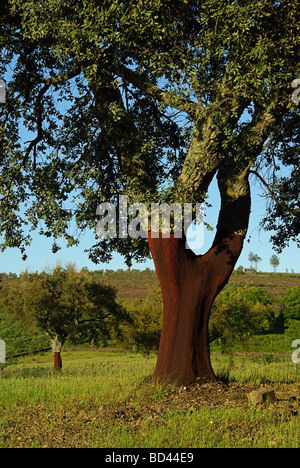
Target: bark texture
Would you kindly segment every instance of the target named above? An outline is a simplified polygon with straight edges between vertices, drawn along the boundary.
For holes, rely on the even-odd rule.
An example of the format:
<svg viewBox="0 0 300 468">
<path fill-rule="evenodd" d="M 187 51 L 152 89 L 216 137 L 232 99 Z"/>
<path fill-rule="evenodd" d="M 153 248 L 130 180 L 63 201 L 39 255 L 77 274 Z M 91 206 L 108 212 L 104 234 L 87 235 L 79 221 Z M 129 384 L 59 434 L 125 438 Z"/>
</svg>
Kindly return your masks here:
<svg viewBox="0 0 300 468">
<path fill-rule="evenodd" d="M 53 353 L 54 363 L 54 371 L 60 371 L 62 368 L 62 364 L 61 353 L 59 352 L 55 352 Z"/>
<path fill-rule="evenodd" d="M 248 173 L 249 167 L 241 165 L 238 169 L 228 164 L 223 166 L 218 172 L 218 183 L 221 199 L 221 204 L 216 235 L 212 247 L 203 255 L 197 256 L 187 248 L 184 235 L 179 239 L 171 235 L 169 239 L 149 234 L 148 241 L 162 290 L 164 310 L 163 326 L 154 378 L 160 380 L 165 380 L 182 385 L 190 385 L 197 381 L 216 380 L 210 359 L 208 326 L 212 305 L 216 297 L 227 283 L 242 250 L 245 236 L 247 231 L 251 206 Z"/>
<path fill-rule="evenodd" d="M 62 369 L 62 365 L 61 350 L 63 346 L 65 340 L 61 337 L 58 334 L 56 337 L 51 339 L 51 345 L 53 354 L 54 366 L 54 371 L 59 371 Z"/>
<path fill-rule="evenodd" d="M 186 242 L 184 238 L 178 240 L 171 235 L 169 239 L 149 237 L 149 244 L 162 290 L 164 310 L 163 326 L 154 378 L 160 380 L 164 380 L 182 385 L 190 385 L 198 380 L 205 381 L 215 381 L 216 377 L 212 368 L 210 360 L 208 329 L 208 324 L 211 308 L 215 298 L 227 282 L 242 249 L 243 243 L 243 236 L 223 231 L 222 236 L 219 231 L 215 244 L 204 256 L 197 256 L 190 250 L 186 248 Z"/>
</svg>

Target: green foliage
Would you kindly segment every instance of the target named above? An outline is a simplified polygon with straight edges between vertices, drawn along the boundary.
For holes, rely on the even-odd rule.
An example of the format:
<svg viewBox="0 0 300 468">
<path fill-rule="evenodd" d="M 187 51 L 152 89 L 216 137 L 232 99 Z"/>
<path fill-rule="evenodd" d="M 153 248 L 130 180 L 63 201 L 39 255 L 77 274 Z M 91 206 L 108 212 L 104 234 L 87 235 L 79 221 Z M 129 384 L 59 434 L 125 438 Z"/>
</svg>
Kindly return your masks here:
<svg viewBox="0 0 300 468">
<path fill-rule="evenodd" d="M 283 313 L 285 319 L 288 320 L 299 320 L 300 322 L 300 287 L 298 286 L 292 288 L 288 290 L 284 296 L 282 298 L 284 306 Z"/>
<path fill-rule="evenodd" d="M 14 320 L 13 323 L 2 310 L 0 313 L 0 339 L 4 340 L 6 345 L 6 355 L 9 357 L 19 354 L 27 352 L 36 351 L 49 347 L 49 340 L 47 336 L 41 331 L 37 330 L 30 332 L 26 331 L 21 321 Z"/>
<path fill-rule="evenodd" d="M 85 268 L 79 272 L 72 266 L 65 267 L 57 266 L 51 271 L 44 271 L 40 274 L 25 272 L 16 279 L 9 279 L 2 283 L 0 302 L 2 309 L 9 318 L 19 320 L 24 328 L 32 331 L 37 327 L 42 330 L 53 340 L 58 337 L 62 344 L 69 338 L 75 340 L 83 336 L 95 342 L 101 337 L 109 337 L 109 330 L 112 325 L 117 326 L 120 319 L 126 317 L 122 309 L 116 302 L 116 292 L 112 287 L 104 285 L 101 280 L 94 278 Z"/>
<path fill-rule="evenodd" d="M 269 293 L 263 288 L 246 285 L 236 289 L 227 289 L 217 297 L 212 309 L 212 314 L 210 322 L 210 330 L 211 342 L 220 338 L 223 347 L 235 340 L 240 339 L 244 340 L 251 335 L 263 333 L 272 330 L 275 323 L 275 315 L 272 309 L 272 299 Z"/>
<path fill-rule="evenodd" d="M 298 188 L 299 117 L 297 107 L 291 100 L 291 81 L 299 75 L 299 0 L 257 0 L 250 2 L 232 0 L 218 1 L 105 0 L 101 2 L 81 0 L 6 0 L 1 3 L 0 28 L 1 49 L 0 74 L 7 82 L 7 104 L 0 106 L 0 141 L 1 163 L 0 192 L 0 248 L 19 247 L 24 257 L 34 229 L 53 240 L 53 250 L 59 249 L 57 239 L 63 237 L 69 245 L 78 243 L 73 227 L 75 222 L 79 232 L 89 228 L 94 230 L 96 206 L 103 201 L 110 201 L 117 205 L 117 194 L 127 193 L 131 200 L 197 202 L 204 200 L 210 183 L 217 172 L 227 167 L 227 174 L 247 173 L 251 164 L 260 168 L 273 166 L 275 197 L 281 202 L 280 209 L 271 202 L 270 211 L 276 215 L 268 220 L 282 233 L 274 242 L 282 246 L 290 236 L 296 238 L 299 224 Z M 118 250 L 130 265 L 132 259 L 144 259 L 149 252 L 145 240 L 115 239 L 98 241 L 89 253 L 95 262 L 111 260 L 112 251 Z M 278 169 L 282 161 L 288 173 L 283 178 Z M 241 194 L 230 181 L 230 194 Z M 26 137 L 22 140 L 19 129 L 26 127 Z M 166 191 L 165 182 L 169 177 L 170 186 Z M 288 215 L 282 206 L 290 208 Z M 234 229 L 226 212 L 225 217 Z"/>
<path fill-rule="evenodd" d="M 120 343 L 127 348 L 133 348 L 144 353 L 148 353 L 151 351 L 156 351 L 158 348 L 161 334 L 162 324 L 162 313 L 163 309 L 161 293 L 159 288 L 154 288 L 146 297 L 147 298 L 126 300 L 122 302 L 122 304 L 131 320 L 131 323 L 124 322 L 120 325 L 121 333 Z"/>
<path fill-rule="evenodd" d="M 291 349 L 292 343 L 295 340 L 299 340 L 300 338 L 300 321 L 298 320 L 292 319 L 288 319 L 285 323 L 286 328 L 283 336 L 284 336 L 285 341 L 288 348 Z"/>
<path fill-rule="evenodd" d="M 273 268 L 274 268 L 274 272 L 276 272 L 276 268 L 278 267 L 280 262 L 278 257 L 274 254 L 273 254 L 270 259 L 270 263 Z"/>
</svg>

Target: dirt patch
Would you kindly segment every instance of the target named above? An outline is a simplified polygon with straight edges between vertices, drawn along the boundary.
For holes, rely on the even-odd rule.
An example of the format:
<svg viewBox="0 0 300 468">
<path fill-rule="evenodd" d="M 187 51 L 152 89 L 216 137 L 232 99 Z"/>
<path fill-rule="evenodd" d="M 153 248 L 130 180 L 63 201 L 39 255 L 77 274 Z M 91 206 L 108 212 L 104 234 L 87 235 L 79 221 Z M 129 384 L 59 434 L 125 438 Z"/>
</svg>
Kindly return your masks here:
<svg viewBox="0 0 300 468">
<path fill-rule="evenodd" d="M 132 404 L 133 402 L 125 403 L 116 407 L 107 407 L 103 406 L 101 409 L 101 416 L 102 424 L 108 424 L 112 421 L 137 425 L 146 420 L 157 423 L 158 425 L 164 421 L 166 415 L 172 412 L 179 412 L 183 414 L 196 412 L 203 409 L 211 410 L 218 409 L 222 409 L 239 408 L 247 410 L 252 407 L 246 395 L 258 387 L 238 384 L 225 384 L 219 382 L 210 384 L 198 385 L 198 384 L 188 387 L 180 387 L 176 389 L 171 389 L 165 388 L 159 393 L 154 393 L 152 399 L 147 401 L 142 401 L 137 405 Z M 274 387 L 276 399 L 276 402 L 272 404 L 272 410 L 280 415 L 293 416 L 300 416 L 300 385 L 295 384 L 284 389 L 280 386 Z M 267 404 L 262 407 L 267 409 Z"/>
<path fill-rule="evenodd" d="M 20 407 L 18 412 L 12 413 L 5 410 L 1 411 L 0 442 L 1 447 L 75 447 L 89 447 L 90 441 L 89 433 L 108 433 L 112 425 L 122 425 L 131 430 L 138 431 L 140 426 L 147 424 L 157 427 L 163 426 L 166 422 L 166 416 L 172 413 L 188 414 L 204 409 L 208 410 L 238 408 L 249 410 L 251 405 L 248 400 L 247 394 L 257 387 L 242 385 L 236 383 L 226 384 L 218 382 L 216 383 L 176 388 L 164 387 L 158 390 L 154 389 L 147 399 L 136 402 L 134 396 L 122 404 L 112 405 L 98 405 L 96 398 L 77 408 L 48 409 L 43 403 L 35 407 Z M 290 419 L 299 418 L 300 396 L 300 383 L 287 386 L 274 386 L 276 401 L 265 411 L 272 411 L 274 417 Z M 245 424 L 245 437 L 249 431 L 249 426 Z"/>
</svg>

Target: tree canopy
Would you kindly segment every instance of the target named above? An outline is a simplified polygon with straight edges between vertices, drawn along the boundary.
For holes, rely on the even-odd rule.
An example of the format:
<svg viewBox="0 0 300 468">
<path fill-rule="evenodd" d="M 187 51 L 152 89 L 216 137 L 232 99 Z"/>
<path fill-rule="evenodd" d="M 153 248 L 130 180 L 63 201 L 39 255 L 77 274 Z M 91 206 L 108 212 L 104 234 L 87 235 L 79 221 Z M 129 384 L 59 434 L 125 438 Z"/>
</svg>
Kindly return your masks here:
<svg viewBox="0 0 300 468">
<path fill-rule="evenodd" d="M 109 338 L 111 328 L 117 329 L 117 324 L 120 319 L 126 319 L 126 315 L 123 309 L 116 301 L 116 291 L 110 286 L 103 284 L 100 278 L 96 278 L 84 269 L 79 272 L 74 266 L 63 267 L 59 265 L 52 270 L 35 273 L 24 272 L 17 278 L 8 278 L 2 282 L 0 302 L 1 308 L 10 318 L 21 321 L 23 327 L 29 329 L 39 328 L 47 334 L 52 343 L 59 343 L 60 349 L 67 339 L 77 340 L 82 337 L 88 338 L 96 342 L 100 339 Z"/>
<path fill-rule="evenodd" d="M 177 0 L 129 0 L 71 0 L 6 0 L 1 3 L 0 28 L 1 52 L 0 77 L 5 79 L 7 91 L 6 103 L 0 105 L 1 161 L 0 191 L 1 247 L 19 247 L 24 255 L 33 229 L 54 240 L 53 251 L 58 248 L 56 238 L 65 237 L 70 246 L 78 241 L 78 234 L 88 228 L 94 229 L 96 208 L 101 201 L 113 201 L 117 206 L 118 194 L 127 193 L 132 201 L 204 202 L 208 186 L 217 172 L 222 199 L 232 208 L 237 194 L 242 192 L 239 177 L 250 169 L 266 183 L 267 168 L 273 177 L 268 186 L 269 203 L 265 226 L 278 232 L 274 242 L 280 248 L 299 235 L 299 108 L 292 100 L 292 81 L 299 76 L 299 0 L 255 0 L 251 2 L 240 0 Z M 118 250 L 127 260 L 144 258 L 148 251 L 146 240 L 102 239 L 89 252 L 94 261 L 109 260 L 113 250 Z M 244 224 L 235 222 L 234 231 L 244 231 Z M 236 176 L 228 188 L 228 173 Z"/>
<path fill-rule="evenodd" d="M 274 254 L 273 254 L 270 259 L 270 263 L 273 268 L 274 268 L 274 272 L 276 272 L 277 267 L 279 266 L 280 262 L 279 257 Z"/>
</svg>

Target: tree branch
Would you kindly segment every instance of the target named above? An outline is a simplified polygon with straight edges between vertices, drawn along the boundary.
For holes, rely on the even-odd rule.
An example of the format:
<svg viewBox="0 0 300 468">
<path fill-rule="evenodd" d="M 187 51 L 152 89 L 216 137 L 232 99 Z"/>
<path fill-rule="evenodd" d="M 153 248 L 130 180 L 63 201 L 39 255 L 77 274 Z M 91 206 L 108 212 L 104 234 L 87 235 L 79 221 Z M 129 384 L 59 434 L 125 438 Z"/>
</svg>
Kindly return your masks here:
<svg viewBox="0 0 300 468">
<path fill-rule="evenodd" d="M 35 170 L 36 162 L 36 147 L 38 143 L 42 140 L 42 134 L 43 128 L 42 130 L 43 115 L 42 117 L 43 109 L 42 100 L 44 96 L 48 90 L 51 85 L 49 84 L 45 84 L 38 94 L 36 103 L 37 111 L 37 135 L 35 139 L 31 141 L 27 149 L 24 157 L 23 160 L 22 167 L 23 165 L 23 168 L 27 161 L 32 150 L 33 148 L 34 152 L 34 168 Z"/>
<path fill-rule="evenodd" d="M 159 88 L 159 87 L 148 81 L 140 74 L 126 67 L 126 66 L 117 64 L 115 68 L 115 73 L 123 79 L 135 86 L 142 91 L 143 91 L 148 95 L 153 97 L 160 102 L 169 106 L 185 112 L 190 115 L 194 118 L 199 110 L 199 104 L 193 102 L 178 96 L 173 96 L 169 93 Z"/>
<path fill-rule="evenodd" d="M 48 86 L 61 84 L 68 80 L 73 78 L 81 73 L 82 69 L 79 65 L 78 66 L 68 72 L 67 73 L 58 75 L 53 77 L 42 79 L 41 82 Z"/>
<path fill-rule="evenodd" d="M 106 319 L 112 315 L 111 313 L 107 313 L 107 314 L 101 317 L 97 317 L 88 319 L 83 319 L 85 320 L 78 321 L 78 325 L 82 325 L 86 323 L 101 323 Z"/>
<path fill-rule="evenodd" d="M 43 79 L 41 81 L 44 85 L 42 89 L 39 91 L 36 102 L 37 112 L 37 135 L 35 139 L 31 141 L 27 149 L 22 163 L 23 167 L 27 161 L 32 150 L 34 150 L 34 169 L 36 162 L 36 147 L 38 143 L 42 140 L 42 128 L 43 118 L 42 114 L 43 110 L 42 100 L 44 96 L 48 90 L 52 85 L 56 85 L 61 84 L 68 80 L 73 78 L 81 73 L 81 67 L 77 66 L 72 70 L 67 73 L 52 77 Z"/>
<path fill-rule="evenodd" d="M 249 173 L 255 175 L 260 181 L 262 183 L 269 193 L 271 197 L 279 207 L 293 216 L 295 216 L 295 214 L 286 204 L 279 200 L 278 199 L 267 183 L 263 178 L 258 172 L 254 170 L 250 170 Z"/>
<path fill-rule="evenodd" d="M 37 112 L 37 135 L 30 143 L 27 149 L 22 162 L 18 170 L 21 170 L 25 165 L 29 158 L 31 151 L 34 150 L 34 160 L 33 167 L 35 170 L 36 162 L 36 147 L 38 143 L 42 140 L 42 120 L 43 120 L 42 116 L 43 108 L 42 101 L 43 97 L 51 85 L 49 84 L 44 84 L 43 88 L 39 92 L 37 98 L 36 104 Z M 9 198 L 14 181 L 12 177 L 8 188 L 5 195 L 0 199 L 0 203 Z"/>
<path fill-rule="evenodd" d="M 22 162 L 19 168 L 21 170 L 25 165 L 29 158 L 31 152 L 34 150 L 34 170 L 36 163 L 36 149 L 37 145 L 42 139 L 42 131 L 43 115 L 42 117 L 43 109 L 42 100 L 44 96 L 48 90 L 52 85 L 56 85 L 61 84 L 79 75 L 82 71 L 80 66 L 75 67 L 75 68 L 64 74 L 40 80 L 40 82 L 44 85 L 39 92 L 37 96 L 36 104 L 37 112 L 37 136 L 31 141 L 30 141 Z M 12 178 L 5 195 L 0 198 L 0 203 L 9 198 L 14 181 Z"/>
</svg>

